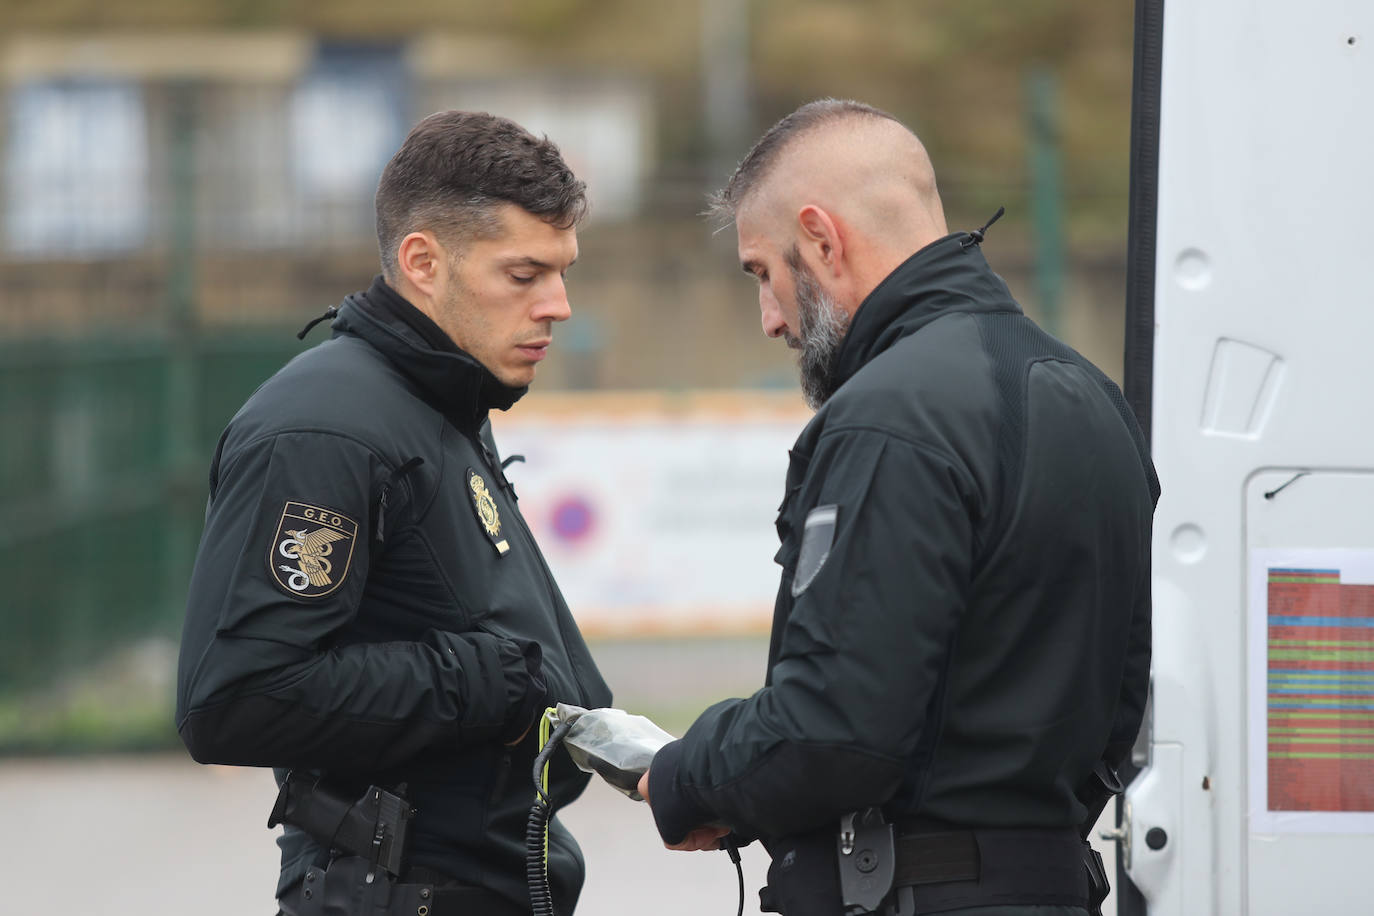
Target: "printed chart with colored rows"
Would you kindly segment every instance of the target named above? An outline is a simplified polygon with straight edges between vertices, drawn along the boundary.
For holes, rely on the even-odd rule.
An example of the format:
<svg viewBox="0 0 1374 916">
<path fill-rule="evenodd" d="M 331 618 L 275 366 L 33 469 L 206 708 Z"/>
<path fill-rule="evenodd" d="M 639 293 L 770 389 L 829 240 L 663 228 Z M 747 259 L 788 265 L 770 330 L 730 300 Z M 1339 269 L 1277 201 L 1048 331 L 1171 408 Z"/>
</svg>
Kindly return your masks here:
<svg viewBox="0 0 1374 916">
<path fill-rule="evenodd" d="M 1268 645 L 1267 688 L 1268 809 L 1272 811 L 1374 812 L 1374 585 L 1341 583 L 1340 570 L 1269 568 L 1267 580 Z"/>
</svg>

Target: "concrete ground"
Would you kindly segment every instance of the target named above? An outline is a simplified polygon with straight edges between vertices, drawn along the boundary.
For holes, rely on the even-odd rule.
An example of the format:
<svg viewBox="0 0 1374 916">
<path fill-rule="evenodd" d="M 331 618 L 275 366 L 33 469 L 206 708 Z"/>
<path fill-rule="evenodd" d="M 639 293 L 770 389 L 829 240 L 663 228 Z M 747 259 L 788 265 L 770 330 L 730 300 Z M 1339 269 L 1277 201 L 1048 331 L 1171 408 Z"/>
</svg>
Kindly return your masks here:
<svg viewBox="0 0 1374 916">
<path fill-rule="evenodd" d="M 274 914 L 272 895 L 278 863 L 274 834 L 264 826 L 276 791 L 266 770 L 198 766 L 181 753 L 150 756 L 0 761 L 0 806 L 10 825 L 0 833 L 0 873 L 8 877 L 1 913 L 30 914 L 59 911 L 94 916 L 249 916 Z M 595 780 L 580 801 L 561 815 L 585 850 L 589 875 L 577 913 L 587 916 L 625 916 L 650 912 L 663 916 L 732 916 L 737 906 L 737 884 L 733 866 L 723 853 L 676 853 L 661 848 L 648 809 Z M 701 641 L 603 643 L 592 646 L 602 669 L 617 691 L 617 706 L 649 715 L 678 735 L 695 711 L 722 697 L 748 694 L 761 683 L 767 643 L 757 638 Z M 757 844 L 743 851 L 746 914 L 759 914 L 757 890 L 765 881 L 767 858 Z M 1103 912 L 1115 916 L 1112 898 Z"/>
</svg>

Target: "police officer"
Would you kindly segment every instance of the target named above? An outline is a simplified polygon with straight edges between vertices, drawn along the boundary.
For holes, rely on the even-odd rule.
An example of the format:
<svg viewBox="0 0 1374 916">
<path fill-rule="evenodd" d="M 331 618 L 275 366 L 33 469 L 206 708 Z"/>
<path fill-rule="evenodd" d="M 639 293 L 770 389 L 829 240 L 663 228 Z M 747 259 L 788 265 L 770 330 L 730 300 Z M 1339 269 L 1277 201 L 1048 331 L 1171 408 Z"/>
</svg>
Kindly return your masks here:
<svg viewBox="0 0 1374 916">
<path fill-rule="evenodd" d="M 576 226 L 585 212 L 584 188 L 551 142 L 492 115 L 449 111 L 421 120 L 386 167 L 375 198 L 382 276 L 331 311 L 333 337 L 296 358 L 262 385 L 229 423 L 214 454 L 205 527 L 191 582 L 180 658 L 177 725 L 191 756 L 203 763 L 275 767 L 283 790 L 272 820 L 285 822 L 278 901 L 286 914 L 403 912 L 475 915 L 529 913 L 524 858 L 538 714 L 553 701 L 605 707 L 611 696 L 520 513 L 488 426 L 489 411 L 509 409 L 526 391 L 552 342 L 554 325 L 570 317 L 564 274 L 577 258 Z M 553 895 L 562 913 L 572 909 L 582 884 L 583 866 L 579 846 L 555 818 L 547 852 Z M 588 781 L 563 755 L 554 763 L 550 789 L 555 806 L 574 800 Z"/>
<path fill-rule="evenodd" d="M 1080 831 L 1108 771 L 1126 756 L 1141 723 L 1150 660 L 1149 533 L 1159 487 L 1141 433 L 1116 386 L 1087 360 L 1028 320 L 980 252 L 984 230 L 948 233 L 929 157 L 916 136 L 890 116 L 861 103 L 825 99 L 799 108 L 764 134 L 717 198 L 717 209 L 735 221 L 742 267 L 757 280 L 764 332 L 799 350 L 803 391 L 817 412 L 793 447 L 777 524 L 781 572 L 765 686 L 752 696 L 708 708 L 682 739 L 660 750 L 642 784 L 664 843 L 676 849 L 714 849 L 728 833 L 763 840 L 772 857 L 764 908 L 791 914 L 862 912 L 1080 913 L 1095 904 Z"/>
</svg>

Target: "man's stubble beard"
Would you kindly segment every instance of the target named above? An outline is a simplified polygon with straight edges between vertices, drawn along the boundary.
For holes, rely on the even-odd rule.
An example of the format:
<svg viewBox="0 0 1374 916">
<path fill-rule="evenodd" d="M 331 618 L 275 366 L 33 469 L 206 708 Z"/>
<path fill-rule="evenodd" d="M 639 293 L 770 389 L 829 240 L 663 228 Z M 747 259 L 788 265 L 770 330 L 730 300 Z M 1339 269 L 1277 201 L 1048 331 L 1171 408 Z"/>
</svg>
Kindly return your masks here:
<svg viewBox="0 0 1374 916">
<path fill-rule="evenodd" d="M 799 351 L 798 360 L 802 391 L 807 404 L 814 409 L 819 409 L 839 388 L 836 372 L 837 354 L 849 326 L 850 318 L 821 286 L 807 265 L 801 260 L 799 251 L 795 247 L 786 259 L 794 285 L 799 317 L 798 336 L 786 335 L 787 345 Z"/>
</svg>

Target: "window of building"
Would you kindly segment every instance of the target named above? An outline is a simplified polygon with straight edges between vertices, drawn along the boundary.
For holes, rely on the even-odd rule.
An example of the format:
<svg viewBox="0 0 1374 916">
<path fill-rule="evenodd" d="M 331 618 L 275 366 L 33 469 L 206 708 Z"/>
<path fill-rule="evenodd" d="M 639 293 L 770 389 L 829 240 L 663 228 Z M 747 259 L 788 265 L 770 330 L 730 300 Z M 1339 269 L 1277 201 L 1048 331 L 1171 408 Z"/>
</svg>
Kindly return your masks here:
<svg viewBox="0 0 1374 916">
<path fill-rule="evenodd" d="M 119 82 L 49 81 L 22 85 L 10 90 L 5 134 L 3 228 L 5 249 L 20 256 L 95 256 L 139 248 L 146 242 L 149 220 L 147 123 L 143 94 L 137 86 Z"/>
<path fill-rule="evenodd" d="M 305 238 L 323 242 L 369 236 L 373 230 L 373 198 L 381 171 L 404 137 L 408 108 L 403 66 L 399 47 L 332 43 L 321 45 L 316 60 L 292 96 L 289 115 L 292 172 Z"/>
</svg>

